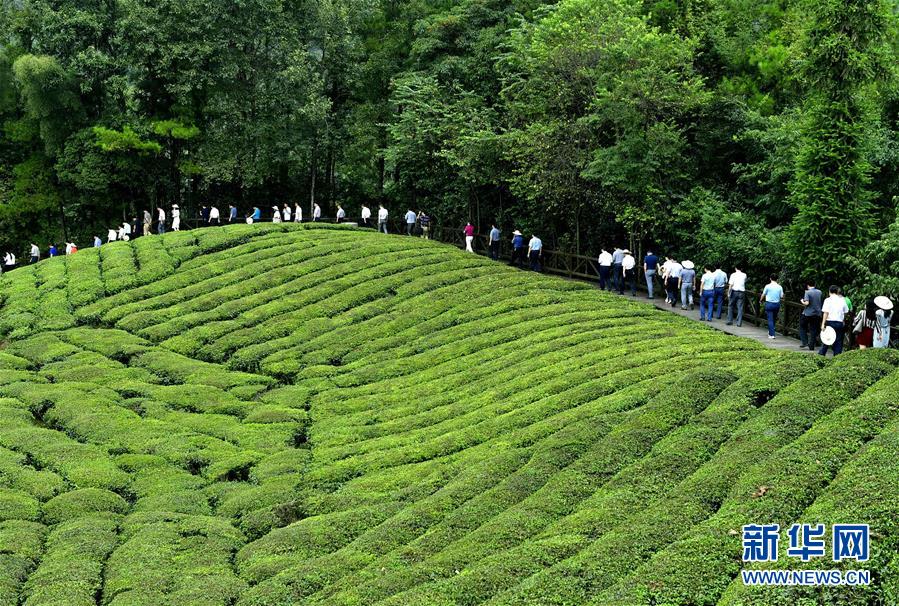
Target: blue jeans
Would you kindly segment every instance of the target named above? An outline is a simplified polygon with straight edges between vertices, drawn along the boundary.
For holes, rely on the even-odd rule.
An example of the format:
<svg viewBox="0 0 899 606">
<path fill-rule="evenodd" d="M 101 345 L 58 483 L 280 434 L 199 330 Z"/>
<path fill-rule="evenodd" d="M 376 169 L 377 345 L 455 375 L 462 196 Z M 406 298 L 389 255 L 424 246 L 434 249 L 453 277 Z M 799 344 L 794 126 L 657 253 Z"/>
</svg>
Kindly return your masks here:
<svg viewBox="0 0 899 606">
<path fill-rule="evenodd" d="M 843 322 L 833 321 L 826 321 L 825 325 L 833 328 L 836 333 L 836 340 L 832 346 L 833 354 L 834 356 L 840 354 L 843 349 L 843 343 L 845 335 L 845 326 Z M 828 349 L 828 345 L 823 345 L 819 351 L 819 355 L 826 355 Z"/>
<path fill-rule="evenodd" d="M 722 310 L 724 295 L 724 287 L 715 287 L 714 290 L 715 308 L 716 306 L 715 315 L 717 319 L 721 319 L 722 314 Z"/>
<path fill-rule="evenodd" d="M 711 322 L 712 316 L 712 311 L 714 299 L 714 290 L 704 290 L 701 292 L 700 303 L 700 307 L 699 311 L 700 319 L 704 319 Z"/>
<path fill-rule="evenodd" d="M 775 336 L 775 325 L 780 307 L 780 303 L 766 302 L 765 305 L 765 311 L 767 319 L 769 336 Z"/>
<path fill-rule="evenodd" d="M 622 270 L 622 263 L 612 263 L 611 270 L 612 290 L 623 290 L 623 286 L 620 285 L 623 281 Z"/>
<path fill-rule="evenodd" d="M 656 269 L 647 269 L 645 272 L 645 277 L 649 299 L 654 297 L 654 277 L 656 273 Z"/>
<path fill-rule="evenodd" d="M 686 308 L 688 304 L 692 306 L 694 304 L 693 293 L 693 287 L 689 284 L 682 284 L 680 289 L 681 303 L 681 307 Z"/>
</svg>

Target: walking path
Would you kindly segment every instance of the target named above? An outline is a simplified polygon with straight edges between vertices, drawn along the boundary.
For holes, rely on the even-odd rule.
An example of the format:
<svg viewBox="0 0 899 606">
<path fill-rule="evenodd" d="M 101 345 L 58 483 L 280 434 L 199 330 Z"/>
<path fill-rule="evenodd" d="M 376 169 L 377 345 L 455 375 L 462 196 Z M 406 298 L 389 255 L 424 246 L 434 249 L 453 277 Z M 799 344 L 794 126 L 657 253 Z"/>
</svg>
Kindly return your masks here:
<svg viewBox="0 0 899 606">
<path fill-rule="evenodd" d="M 801 348 L 799 340 L 777 333 L 776 339 L 769 339 L 767 328 L 757 326 L 744 321 L 741 327 L 726 324 L 726 305 L 720 320 L 714 319 L 710 322 L 703 322 L 703 324 L 731 335 L 752 339 L 768 347 L 776 350 L 813 353 L 806 348 Z M 645 296 L 638 294 L 637 300 L 641 300 L 658 308 L 698 322 L 699 320 L 698 310 L 682 310 L 679 305 L 672 307 L 665 303 L 664 299 L 657 297 L 652 300 L 647 300 Z"/>
</svg>

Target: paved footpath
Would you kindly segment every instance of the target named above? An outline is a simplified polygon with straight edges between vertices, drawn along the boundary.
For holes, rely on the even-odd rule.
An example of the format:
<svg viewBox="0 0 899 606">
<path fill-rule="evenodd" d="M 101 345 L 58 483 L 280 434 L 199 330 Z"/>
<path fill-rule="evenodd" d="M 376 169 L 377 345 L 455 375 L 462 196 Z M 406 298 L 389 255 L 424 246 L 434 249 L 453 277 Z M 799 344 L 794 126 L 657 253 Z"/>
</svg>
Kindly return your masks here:
<svg viewBox="0 0 899 606">
<path fill-rule="evenodd" d="M 759 327 L 747 322 L 739 327 L 735 325 L 726 326 L 726 306 L 721 320 L 714 319 L 710 322 L 702 322 L 707 326 L 729 334 L 754 340 L 770 348 L 785 351 L 813 353 L 806 348 L 800 348 L 800 340 L 777 333 L 777 338 L 772 340 L 768 338 L 767 328 Z M 679 305 L 672 307 L 665 303 L 664 299 L 658 297 L 649 301 L 645 296 L 638 293 L 636 300 L 656 305 L 655 307 L 690 319 L 699 322 L 699 310 L 682 310 Z"/>
</svg>

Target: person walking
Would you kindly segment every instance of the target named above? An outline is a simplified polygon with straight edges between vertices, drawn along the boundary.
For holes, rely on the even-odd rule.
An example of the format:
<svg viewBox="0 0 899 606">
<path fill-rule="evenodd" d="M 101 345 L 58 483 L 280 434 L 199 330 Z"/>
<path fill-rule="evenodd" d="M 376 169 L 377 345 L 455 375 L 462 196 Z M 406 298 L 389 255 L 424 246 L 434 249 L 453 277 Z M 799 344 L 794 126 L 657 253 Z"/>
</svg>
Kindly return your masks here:
<svg viewBox="0 0 899 606">
<path fill-rule="evenodd" d="M 473 225 L 468 221 L 466 225 L 463 229 L 465 240 L 465 250 L 472 253 L 474 252 L 473 248 L 474 230 Z"/>
<path fill-rule="evenodd" d="M 771 274 L 769 285 L 766 285 L 760 297 L 760 303 L 764 301 L 764 308 L 767 319 L 768 327 L 768 339 L 776 339 L 775 327 L 784 292 L 783 288 L 776 281 L 777 275 Z"/>
<path fill-rule="evenodd" d="M 856 342 L 860 350 L 862 350 L 873 347 L 875 329 L 879 327 L 877 315 L 878 308 L 873 299 L 867 301 L 865 307 L 855 316 L 853 324 L 853 332 L 856 336 Z"/>
<path fill-rule="evenodd" d="M 217 206 L 211 206 L 209 210 L 209 224 L 221 225 L 220 212 Z"/>
<path fill-rule="evenodd" d="M 422 231 L 421 236 L 424 239 L 429 239 L 431 218 L 425 211 L 421 210 L 418 215 L 418 221 Z"/>
<path fill-rule="evenodd" d="M 210 209 L 204 204 L 201 209 L 200 218 L 203 223 L 208 225 L 210 218 Z"/>
<path fill-rule="evenodd" d="M 171 214 L 172 218 L 172 230 L 178 232 L 176 231 L 180 231 L 180 211 L 179 206 L 176 204 L 172 206 Z"/>
<path fill-rule="evenodd" d="M 100 237 L 96 235 L 95 235 L 93 239 L 93 244 L 94 248 L 100 248 L 102 245 L 102 241 Z"/>
<path fill-rule="evenodd" d="M 887 296 L 878 296 L 873 300 L 877 308 L 876 314 L 877 324 L 874 333 L 874 337 L 872 347 L 877 348 L 885 348 L 889 347 L 890 341 L 890 327 L 893 311 L 894 304 Z"/>
<path fill-rule="evenodd" d="M 346 212 L 345 211 L 339 203 L 337 206 L 336 219 L 336 223 L 340 223 L 344 221 L 346 216 Z"/>
<path fill-rule="evenodd" d="M 822 313 L 823 294 L 820 290 L 816 288 L 812 280 L 808 280 L 806 284 L 806 289 L 800 302 L 804 308 L 800 317 L 799 326 L 800 348 L 807 348 L 811 351 L 816 350 L 820 330 Z"/>
<path fill-rule="evenodd" d="M 378 231 L 382 231 L 386 235 L 388 232 L 387 222 L 388 216 L 388 212 L 386 208 L 380 203 L 378 214 Z"/>
<path fill-rule="evenodd" d="M 118 238 L 118 232 L 115 228 L 111 228 L 108 230 L 107 239 L 107 243 L 113 242 L 117 240 Z"/>
<path fill-rule="evenodd" d="M 681 310 L 687 310 L 688 303 L 690 310 L 694 309 L 694 300 L 693 293 L 695 289 L 696 277 L 695 265 L 692 261 L 686 260 L 682 264 L 682 268 L 680 276 L 678 280 L 678 291 L 680 292 Z"/>
<path fill-rule="evenodd" d="M 670 303 L 670 294 L 668 290 L 668 284 L 667 282 L 668 278 L 669 270 L 673 261 L 671 258 L 666 256 L 664 261 L 661 265 L 659 270 L 659 274 L 662 279 L 662 284 L 663 288 L 666 292 L 666 303 Z"/>
<path fill-rule="evenodd" d="M 165 233 L 166 221 L 167 218 L 165 210 L 161 207 L 158 207 L 157 212 L 157 233 L 161 235 Z"/>
<path fill-rule="evenodd" d="M 728 303 L 727 320 L 726 325 L 732 325 L 734 322 L 734 311 L 736 308 L 736 327 L 742 326 L 745 301 L 745 290 L 747 275 L 736 266 L 728 279 L 728 284 L 727 297 Z"/>
<path fill-rule="evenodd" d="M 839 286 L 834 285 L 829 286 L 829 296 L 824 301 L 822 305 L 822 313 L 821 330 L 823 331 L 828 327 L 833 329 L 836 337 L 832 345 L 828 345 L 823 343 L 818 355 L 826 356 L 829 347 L 832 348 L 834 356 L 839 355 L 843 350 L 843 343 L 845 335 L 845 320 L 850 310 L 845 299 L 840 294 Z M 825 340 L 822 335 L 822 342 Z"/>
<path fill-rule="evenodd" d="M 616 247 L 612 254 L 612 264 L 611 268 L 612 286 L 613 289 L 623 291 L 623 285 L 622 283 L 623 279 L 622 264 L 625 254 L 623 249 Z"/>
<path fill-rule="evenodd" d="M 58 250 L 55 244 L 50 244 L 48 247 L 48 257 L 52 258 L 58 255 Z"/>
<path fill-rule="evenodd" d="M 123 232 L 123 239 L 127 241 L 131 240 L 132 236 L 132 227 L 129 222 L 125 221 L 122 226 Z"/>
<path fill-rule="evenodd" d="M 537 272 L 542 272 L 541 260 L 542 258 L 542 240 L 533 233 L 528 245 L 528 255 L 530 263 L 530 269 Z"/>
<path fill-rule="evenodd" d="M 636 260 L 627 248 L 622 251 L 624 255 L 621 264 L 622 270 L 621 281 L 619 285 L 619 294 L 623 295 L 625 286 L 629 284 L 632 292 L 632 296 L 636 297 Z"/>
<path fill-rule="evenodd" d="M 488 250 L 490 258 L 496 261 L 499 257 L 500 243 L 500 230 L 495 225 L 491 225 L 491 229 L 488 238 Z"/>
<path fill-rule="evenodd" d="M 714 294 L 716 314 L 715 312 L 716 319 L 721 319 L 723 308 L 723 302 L 728 279 L 727 274 L 719 267 L 717 267 L 713 273 L 714 279 Z"/>
<path fill-rule="evenodd" d="M 680 280 L 683 270 L 683 264 L 671 258 L 664 275 L 664 284 L 666 291 L 666 302 L 673 307 L 676 305 L 680 286 Z"/>
<path fill-rule="evenodd" d="M 312 220 L 314 222 L 318 222 L 321 218 L 321 208 L 318 203 L 313 203 Z"/>
<path fill-rule="evenodd" d="M 699 278 L 700 286 L 700 302 L 699 311 L 700 321 L 706 321 L 711 322 L 712 316 L 714 297 L 714 276 L 710 267 L 705 266 L 703 275 Z"/>
<path fill-rule="evenodd" d="M 236 222 L 238 215 L 237 207 L 233 205 L 229 204 L 229 208 L 228 223 Z"/>
<path fill-rule="evenodd" d="M 525 248 L 524 239 L 522 233 L 518 230 L 513 230 L 513 237 L 511 242 L 512 246 L 512 258 L 509 263 L 521 269 L 524 269 Z"/>
<path fill-rule="evenodd" d="M 366 227 L 371 227 L 370 223 L 371 213 L 370 208 L 363 204 L 361 208 L 360 219 L 361 226 Z"/>
<path fill-rule="evenodd" d="M 647 299 L 654 299 L 654 279 L 657 272 L 658 262 L 658 258 L 650 249 L 644 257 L 643 267 L 644 275 L 647 287 Z"/>
<path fill-rule="evenodd" d="M 143 236 L 149 236 L 152 228 L 152 215 L 146 208 L 143 212 Z"/>
<path fill-rule="evenodd" d="M 30 243 L 30 263 L 32 264 L 38 262 L 40 258 L 40 248 L 34 243 Z"/>
<path fill-rule="evenodd" d="M 14 254 L 8 251 L 4 257 L 4 271 L 9 271 L 15 268 L 16 264 L 16 258 Z"/>
<path fill-rule="evenodd" d="M 274 206 L 272 207 L 273 211 L 272 222 L 275 223 L 280 223 L 282 222 L 282 218 L 279 207 L 278 206 Z"/>
<path fill-rule="evenodd" d="M 261 219 L 261 210 L 257 207 L 253 206 L 253 211 L 251 215 L 252 222 L 259 222 Z"/>
<path fill-rule="evenodd" d="M 303 215 L 302 206 L 297 202 L 294 207 L 293 216 L 293 221 L 296 223 L 302 223 Z"/>
<path fill-rule="evenodd" d="M 71 255 L 77 253 L 78 249 L 77 245 L 73 242 L 69 243 L 67 243 L 67 250 L 66 254 Z"/>
<path fill-rule="evenodd" d="M 288 223 L 292 221 L 292 211 L 291 207 L 288 203 L 284 203 L 282 210 L 282 216 L 283 222 Z"/>
<path fill-rule="evenodd" d="M 414 234 L 417 217 L 416 213 L 412 209 L 408 209 L 405 215 L 406 229 L 408 237 Z"/>
<path fill-rule="evenodd" d="M 611 284 L 612 254 L 603 248 L 600 253 L 597 260 L 599 277 L 599 286 L 600 290 L 611 290 L 612 286 Z"/>
</svg>

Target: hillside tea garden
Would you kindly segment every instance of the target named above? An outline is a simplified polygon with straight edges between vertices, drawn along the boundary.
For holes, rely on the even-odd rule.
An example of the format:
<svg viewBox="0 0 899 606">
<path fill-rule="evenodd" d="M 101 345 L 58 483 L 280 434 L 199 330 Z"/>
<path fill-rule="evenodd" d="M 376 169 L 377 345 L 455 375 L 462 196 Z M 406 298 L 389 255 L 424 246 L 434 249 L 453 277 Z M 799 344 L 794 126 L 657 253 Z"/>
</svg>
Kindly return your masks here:
<svg viewBox="0 0 899 606">
<path fill-rule="evenodd" d="M 118 242 L 33 264 L 2 276 L 0 365 L 0 604 L 12 606 L 136 606 L 437 605 L 716 604 L 731 606 L 898 604 L 899 595 L 899 351 L 851 351 L 833 359 L 774 351 L 581 283 L 515 270 L 443 244 L 336 226 L 268 224 L 210 228 Z M 870 586 L 760 589 L 742 585 L 740 528 L 748 523 L 869 523 L 872 548 L 868 562 L 787 559 L 745 568 L 868 568 Z"/>
</svg>

